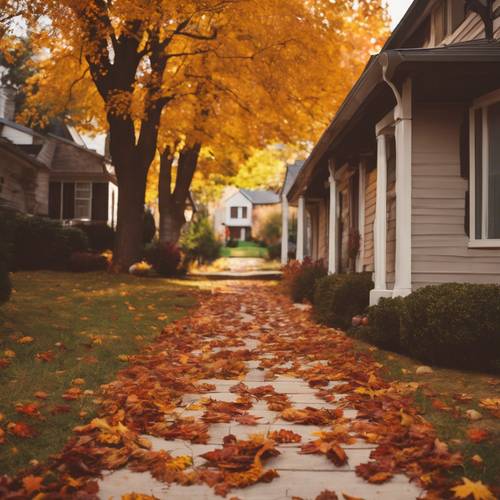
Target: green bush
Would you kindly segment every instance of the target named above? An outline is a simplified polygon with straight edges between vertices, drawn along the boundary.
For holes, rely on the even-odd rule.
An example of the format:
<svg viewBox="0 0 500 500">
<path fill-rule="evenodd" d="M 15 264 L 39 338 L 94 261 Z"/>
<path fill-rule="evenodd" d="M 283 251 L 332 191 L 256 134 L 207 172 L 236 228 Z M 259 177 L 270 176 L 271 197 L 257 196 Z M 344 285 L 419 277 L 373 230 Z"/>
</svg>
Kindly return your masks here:
<svg viewBox="0 0 500 500">
<path fill-rule="evenodd" d="M 155 242 L 146 247 L 145 252 L 145 260 L 153 267 L 156 272 L 162 276 L 169 277 L 177 275 L 179 270 L 179 266 L 181 262 L 181 254 L 179 249 L 175 244 Z"/>
<path fill-rule="evenodd" d="M 268 247 L 268 251 L 269 259 L 272 260 L 276 260 L 280 259 L 281 255 L 281 243 L 276 243 L 278 244 L 271 245 Z"/>
<path fill-rule="evenodd" d="M 369 295 L 370 291 L 373 287 L 373 283 L 371 277 L 371 273 L 357 273 L 353 274 L 332 275 L 321 278 L 316 284 L 313 301 L 315 318 L 321 323 L 332 326 L 346 329 L 350 327 L 353 315 L 363 313 L 369 304 Z"/>
<path fill-rule="evenodd" d="M 88 245 L 90 249 L 99 252 L 107 250 L 113 250 L 114 246 L 115 232 L 112 228 L 105 223 L 93 223 L 91 224 L 79 224 L 72 226 L 80 229 L 86 234 L 88 241 Z"/>
<path fill-rule="evenodd" d="M 401 339 L 402 347 L 411 355 L 424 361 L 451 367 L 486 369 L 500 366 L 500 285 L 487 285 L 451 283 L 435 286 L 430 286 L 417 290 L 405 299 L 405 311 Z"/>
<path fill-rule="evenodd" d="M 88 241 L 86 235 L 78 228 L 63 228 L 59 222 L 45 218 L 14 213 L 7 213 L 1 212 L 0 217 L 4 218 L 2 236 L 7 245 L 8 261 L 11 270 L 66 269 L 71 255 L 75 252 L 86 251 L 88 247 Z"/>
<path fill-rule="evenodd" d="M 199 214 L 191 222 L 183 233 L 180 240 L 180 247 L 185 256 L 187 263 L 196 261 L 200 264 L 209 263 L 217 259 L 222 245 L 215 236 L 209 217 L 203 214 Z"/>
<path fill-rule="evenodd" d="M 303 262 L 291 261 L 283 268 L 283 285 L 286 292 L 292 297 L 293 301 L 299 303 L 305 300 L 313 303 L 314 297 L 314 289 L 316 282 L 328 273 L 322 261 L 313 262 L 307 257 Z"/>
<path fill-rule="evenodd" d="M 405 308 L 405 300 L 400 297 L 395 298 L 383 298 L 379 301 L 378 305 L 370 307 L 368 311 L 369 326 L 360 328 L 361 336 L 366 340 L 380 347 L 398 351 L 400 348 L 401 323 Z"/>
</svg>

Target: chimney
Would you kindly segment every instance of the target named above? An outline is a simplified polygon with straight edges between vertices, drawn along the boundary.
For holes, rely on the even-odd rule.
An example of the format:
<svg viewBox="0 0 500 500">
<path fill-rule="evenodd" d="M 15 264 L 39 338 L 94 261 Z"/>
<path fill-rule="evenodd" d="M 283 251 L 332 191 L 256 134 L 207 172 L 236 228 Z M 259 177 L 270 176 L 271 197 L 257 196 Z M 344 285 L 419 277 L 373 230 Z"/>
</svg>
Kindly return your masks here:
<svg viewBox="0 0 500 500">
<path fill-rule="evenodd" d="M 10 121 L 14 121 L 15 117 L 15 95 L 16 93 L 14 89 L 4 87 L 0 87 L 0 117 Z"/>
</svg>

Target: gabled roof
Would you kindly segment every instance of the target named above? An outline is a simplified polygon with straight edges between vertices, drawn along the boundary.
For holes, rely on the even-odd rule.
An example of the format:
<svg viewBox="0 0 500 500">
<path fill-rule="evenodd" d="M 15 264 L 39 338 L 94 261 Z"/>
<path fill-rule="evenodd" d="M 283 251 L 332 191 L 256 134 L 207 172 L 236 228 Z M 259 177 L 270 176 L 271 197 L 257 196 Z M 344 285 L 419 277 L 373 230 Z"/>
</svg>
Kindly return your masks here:
<svg viewBox="0 0 500 500">
<path fill-rule="evenodd" d="M 26 152 L 21 148 L 10 141 L 6 139 L 0 137 L 0 149 L 4 150 L 15 156 L 26 165 L 28 165 L 34 169 L 45 169 L 48 167 L 38 160 L 32 155 Z"/>
<path fill-rule="evenodd" d="M 302 160 L 297 160 L 294 164 L 288 165 L 287 164 L 287 168 L 283 185 L 279 193 L 286 196 L 294 183 L 296 178 L 305 162 Z"/>
<path fill-rule="evenodd" d="M 272 191 L 268 190 L 254 190 L 240 189 L 240 192 L 246 197 L 255 205 L 263 205 L 276 204 L 280 202 L 279 195 Z"/>
<path fill-rule="evenodd" d="M 457 83 L 463 84 L 467 78 L 474 80 L 477 85 L 487 87 L 499 81 L 500 63 L 500 41 L 482 39 L 446 46 L 431 48 L 395 49 L 387 50 L 372 58 L 361 76 L 349 93 L 331 122 L 312 151 L 287 194 L 288 198 L 292 200 L 305 190 L 316 166 L 325 156 L 328 151 L 332 152 L 342 140 L 343 134 L 360 116 L 360 111 L 366 103 L 378 98 L 375 90 L 384 86 L 383 68 L 385 68 L 387 78 L 392 81 L 409 73 L 414 77 L 419 74 L 431 75 L 441 81 L 441 85 L 445 85 L 449 91 L 462 88 Z M 435 81 L 431 87 L 436 92 L 443 92 Z M 481 79 L 477 70 L 482 65 Z M 444 72 L 449 71 L 449 75 Z"/>
</svg>

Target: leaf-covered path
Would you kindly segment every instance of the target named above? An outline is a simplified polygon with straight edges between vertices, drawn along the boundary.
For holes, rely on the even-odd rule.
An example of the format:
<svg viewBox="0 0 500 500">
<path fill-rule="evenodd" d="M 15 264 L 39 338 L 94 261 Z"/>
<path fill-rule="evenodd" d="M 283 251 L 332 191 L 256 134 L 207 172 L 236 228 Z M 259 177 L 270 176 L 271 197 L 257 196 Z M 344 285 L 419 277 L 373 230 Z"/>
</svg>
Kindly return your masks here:
<svg viewBox="0 0 500 500">
<path fill-rule="evenodd" d="M 315 498 L 323 492 L 325 499 L 344 498 L 416 498 L 426 489 L 438 498 L 452 498 L 451 484 L 442 471 L 460 462 L 460 456 L 450 454 L 445 444 L 436 439 L 434 430 L 410 405 L 411 384 L 385 383 L 378 375 L 380 367 L 369 355 L 356 352 L 346 335 L 313 323 L 306 309 L 293 305 L 271 285 L 239 282 L 214 290 L 192 316 L 167 326 L 158 340 L 139 356 L 131 357 L 116 381 L 103 387 L 100 418 L 76 429 L 76 436 L 50 466 L 33 470 L 28 477 L 8 485 L 11 492 L 21 485 L 26 491 L 92 498 L 119 498 L 132 493 L 178 499 L 213 498 L 219 495 L 244 499 Z"/>
</svg>

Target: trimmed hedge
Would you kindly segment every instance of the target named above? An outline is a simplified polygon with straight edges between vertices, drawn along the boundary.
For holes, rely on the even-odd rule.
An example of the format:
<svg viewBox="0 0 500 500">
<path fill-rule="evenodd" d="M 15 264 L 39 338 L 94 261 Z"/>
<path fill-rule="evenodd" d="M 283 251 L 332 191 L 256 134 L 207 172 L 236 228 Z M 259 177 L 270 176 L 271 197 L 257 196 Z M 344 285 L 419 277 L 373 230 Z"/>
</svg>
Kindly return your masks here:
<svg viewBox="0 0 500 500">
<path fill-rule="evenodd" d="M 380 347 L 396 351 L 400 349 L 401 345 L 400 341 L 401 337 L 401 323 L 405 308 L 405 302 L 403 298 L 398 297 L 396 298 L 382 298 L 376 306 L 372 306 L 368 310 L 369 327 L 360 329 L 363 339 L 373 343 Z"/>
<path fill-rule="evenodd" d="M 417 290 L 404 299 L 405 309 L 403 316 L 401 338 L 402 347 L 407 353 L 424 361 L 450 367 L 477 369 L 500 369 L 500 285 L 463 284 L 452 283 L 435 286 L 430 286 Z"/>
<path fill-rule="evenodd" d="M 347 329 L 350 327 L 353 316 L 362 312 L 369 306 L 369 294 L 374 285 L 371 277 L 371 273 L 357 273 L 353 274 L 330 275 L 322 278 L 316 283 L 313 302 L 314 306 L 313 312 L 316 319 L 321 323 L 331 326 Z"/>
</svg>

